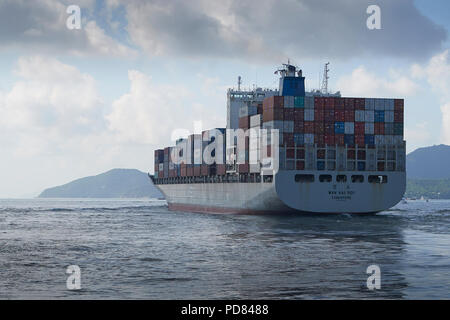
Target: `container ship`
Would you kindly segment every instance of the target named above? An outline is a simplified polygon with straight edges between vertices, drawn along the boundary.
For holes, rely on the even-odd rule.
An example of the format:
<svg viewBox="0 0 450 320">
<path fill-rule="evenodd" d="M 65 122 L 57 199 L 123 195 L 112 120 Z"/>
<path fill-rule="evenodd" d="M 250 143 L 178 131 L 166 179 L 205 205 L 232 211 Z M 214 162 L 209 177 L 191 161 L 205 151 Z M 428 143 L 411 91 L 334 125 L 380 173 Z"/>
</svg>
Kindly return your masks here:
<svg viewBox="0 0 450 320">
<path fill-rule="evenodd" d="M 291 212 L 318 213 L 376 213 L 396 205 L 403 197 L 406 184 L 405 161 L 406 143 L 404 139 L 404 99 L 344 97 L 339 93 L 327 93 L 328 64 L 325 65 L 324 80 L 321 90 L 305 92 L 305 78 L 299 68 L 288 63 L 279 68 L 275 73 L 280 75 L 278 90 L 255 88 L 248 90 L 241 90 L 239 77 L 237 89 L 229 89 L 227 93 L 227 128 L 216 128 L 178 139 L 174 146 L 155 150 L 154 175 L 149 175 L 153 182 L 165 196 L 170 210 L 197 212 L 224 213 L 268 213 Z"/>
</svg>

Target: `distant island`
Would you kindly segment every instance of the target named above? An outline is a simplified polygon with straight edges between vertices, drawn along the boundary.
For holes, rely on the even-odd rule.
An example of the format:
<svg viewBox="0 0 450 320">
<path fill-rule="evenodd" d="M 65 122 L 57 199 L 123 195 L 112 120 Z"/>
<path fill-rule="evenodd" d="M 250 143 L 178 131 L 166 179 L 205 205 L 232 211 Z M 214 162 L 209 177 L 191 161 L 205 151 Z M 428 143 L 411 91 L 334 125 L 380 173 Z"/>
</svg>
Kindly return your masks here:
<svg viewBox="0 0 450 320">
<path fill-rule="evenodd" d="M 407 175 L 407 187 L 405 197 L 412 198 L 417 198 L 422 197 L 434 199 L 450 199 L 450 146 L 441 144 L 417 149 L 407 155 L 406 163 Z"/>
<path fill-rule="evenodd" d="M 146 173 L 140 171 L 135 169 L 114 169 L 95 176 L 78 179 L 63 185 L 46 189 L 39 196 L 39 198 L 162 198 L 163 196 L 153 184 Z"/>
<path fill-rule="evenodd" d="M 114 169 L 107 172 L 94 176 L 78 179 L 63 185 L 44 190 L 39 196 L 41 198 L 162 198 L 163 196 L 153 184 L 145 173 L 135 169 Z M 450 199 L 450 146 L 444 145 L 438 145 L 418 149 L 407 155 L 406 163 L 407 173 L 407 186 L 405 197 L 412 198 L 418 198 L 422 196 L 427 198 L 438 199 Z"/>
</svg>

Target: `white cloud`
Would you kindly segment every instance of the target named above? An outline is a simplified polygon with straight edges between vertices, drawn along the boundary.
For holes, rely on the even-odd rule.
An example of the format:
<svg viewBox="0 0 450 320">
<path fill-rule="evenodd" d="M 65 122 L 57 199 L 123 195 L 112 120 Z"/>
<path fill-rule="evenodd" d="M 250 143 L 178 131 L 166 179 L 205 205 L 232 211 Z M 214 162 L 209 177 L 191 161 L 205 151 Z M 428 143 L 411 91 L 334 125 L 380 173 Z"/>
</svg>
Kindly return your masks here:
<svg viewBox="0 0 450 320">
<path fill-rule="evenodd" d="M 448 49 L 431 58 L 427 65 L 423 66 L 416 64 L 412 66 L 412 73 L 414 77 L 420 79 L 425 78 L 432 88 L 434 92 L 438 95 L 441 102 L 441 106 L 440 108 L 442 115 L 442 139 L 444 143 L 450 144 L 450 68 L 449 51 Z"/>
<path fill-rule="evenodd" d="M 148 76 L 138 71 L 133 70 L 128 73 L 130 84 L 130 91 L 112 103 L 112 111 L 107 117 L 109 124 L 109 129 L 113 131 L 119 140 L 140 143 L 147 143 L 162 146 L 172 143 L 169 138 L 174 130 L 181 129 L 193 130 L 195 121 L 203 121 L 205 129 L 215 126 L 219 122 L 218 117 L 214 112 L 203 107 L 203 105 L 195 102 L 196 97 L 191 95 L 183 86 L 171 85 L 161 85 L 157 84 Z"/>
<path fill-rule="evenodd" d="M 402 97 L 416 93 L 419 87 L 414 81 L 407 76 L 393 70 L 389 71 L 389 77 L 385 78 L 379 77 L 373 73 L 369 72 L 364 66 L 361 66 L 353 70 L 351 74 L 340 77 L 337 82 L 337 86 L 341 91 L 342 94 L 348 96 L 360 96 L 383 97 Z"/>
</svg>

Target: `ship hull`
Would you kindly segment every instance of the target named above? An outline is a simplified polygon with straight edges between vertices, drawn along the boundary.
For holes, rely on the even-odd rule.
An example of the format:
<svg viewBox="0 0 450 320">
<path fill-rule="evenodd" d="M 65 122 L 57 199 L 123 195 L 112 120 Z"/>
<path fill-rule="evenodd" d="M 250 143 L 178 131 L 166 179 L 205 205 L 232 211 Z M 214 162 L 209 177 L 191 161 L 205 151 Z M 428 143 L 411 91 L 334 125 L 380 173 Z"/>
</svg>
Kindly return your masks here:
<svg viewBox="0 0 450 320">
<path fill-rule="evenodd" d="M 362 173 L 348 172 L 339 172 L 338 175 L 346 175 L 350 178 L 347 183 L 325 182 L 316 181 L 309 183 L 300 183 L 295 181 L 296 174 L 314 174 L 318 177 L 317 172 L 301 171 L 280 171 L 276 175 L 273 183 L 201 183 L 179 184 L 161 184 L 157 186 L 165 196 L 170 210 L 194 212 L 252 214 L 271 214 L 289 212 L 318 213 L 375 213 L 391 208 L 401 200 L 405 190 L 406 180 L 405 173 L 399 172 L 382 172 L 378 173 L 387 177 L 387 183 L 368 183 L 368 175 L 378 175 L 374 172 L 362 174 L 365 180 L 361 183 L 354 183 L 350 181 L 351 174 L 360 174 Z M 331 174 L 335 182 L 336 172 L 321 171 L 321 175 Z"/>
</svg>

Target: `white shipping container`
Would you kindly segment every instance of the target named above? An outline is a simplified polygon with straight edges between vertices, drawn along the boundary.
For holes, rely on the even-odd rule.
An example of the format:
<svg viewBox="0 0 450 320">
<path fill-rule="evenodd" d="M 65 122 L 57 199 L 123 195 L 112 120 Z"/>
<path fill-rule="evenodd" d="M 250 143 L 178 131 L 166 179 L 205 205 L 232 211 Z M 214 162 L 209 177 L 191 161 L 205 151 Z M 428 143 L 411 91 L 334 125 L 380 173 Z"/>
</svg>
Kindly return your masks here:
<svg viewBox="0 0 450 320">
<path fill-rule="evenodd" d="M 294 121 L 284 121 L 284 127 L 283 132 L 288 133 L 293 133 L 294 131 Z"/>
<path fill-rule="evenodd" d="M 284 108 L 294 108 L 294 97 L 292 96 L 284 96 Z"/>
<path fill-rule="evenodd" d="M 365 110 L 374 110 L 375 100 L 372 98 L 366 98 L 365 101 Z"/>
<path fill-rule="evenodd" d="M 203 145 L 202 135 L 200 134 L 195 134 L 194 137 L 194 164 L 202 164 L 202 152 L 203 148 L 202 143 Z"/>
<path fill-rule="evenodd" d="M 314 109 L 314 97 L 309 96 L 305 96 L 304 101 L 304 105 L 305 109 Z"/>
<path fill-rule="evenodd" d="M 314 110 L 312 109 L 305 109 L 304 112 L 304 120 L 307 121 L 314 121 Z"/>
<path fill-rule="evenodd" d="M 374 122 L 374 111 L 372 111 L 366 110 L 365 113 L 365 122 Z"/>
<path fill-rule="evenodd" d="M 377 98 L 375 98 L 375 108 L 373 109 L 378 110 L 385 110 L 385 99 Z"/>
<path fill-rule="evenodd" d="M 375 145 L 384 145 L 385 143 L 385 136 L 383 135 L 375 135 Z"/>
<path fill-rule="evenodd" d="M 314 134 L 304 134 L 304 138 L 305 144 L 314 144 Z"/>
<path fill-rule="evenodd" d="M 372 122 L 366 122 L 365 125 L 365 134 L 374 134 L 374 123 Z"/>
<path fill-rule="evenodd" d="M 260 127 L 262 120 L 262 115 L 260 114 L 256 114 L 258 115 L 254 115 L 250 117 L 250 127 Z"/>
<path fill-rule="evenodd" d="M 385 122 L 389 122 L 390 123 L 394 122 L 394 111 L 385 111 L 384 114 L 384 118 Z"/>
<path fill-rule="evenodd" d="M 345 134 L 354 134 L 354 122 L 345 122 Z"/>
<path fill-rule="evenodd" d="M 261 167 L 259 162 L 255 164 L 250 163 L 249 168 L 250 173 L 259 173 L 261 171 Z"/>
<path fill-rule="evenodd" d="M 365 111 L 363 110 L 355 110 L 355 121 L 358 122 L 364 122 L 365 120 Z"/>
</svg>

